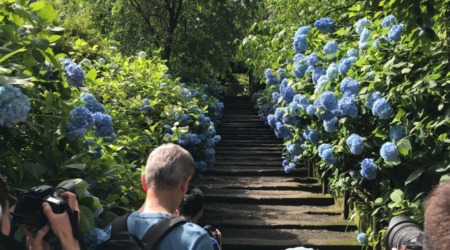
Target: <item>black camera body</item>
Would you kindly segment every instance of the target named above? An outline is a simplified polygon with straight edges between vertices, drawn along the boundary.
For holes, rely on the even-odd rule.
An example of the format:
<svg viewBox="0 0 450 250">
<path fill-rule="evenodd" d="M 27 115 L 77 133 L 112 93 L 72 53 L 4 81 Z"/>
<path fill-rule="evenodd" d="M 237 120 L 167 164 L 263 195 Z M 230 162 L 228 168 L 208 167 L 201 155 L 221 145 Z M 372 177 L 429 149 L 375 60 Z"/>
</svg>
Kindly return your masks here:
<svg viewBox="0 0 450 250">
<path fill-rule="evenodd" d="M 60 195 L 66 191 L 74 192 L 75 186 L 72 182 L 68 184 L 57 188 L 46 185 L 42 185 L 31 188 L 29 191 L 23 194 L 19 198 L 13 213 L 12 214 L 15 223 L 28 225 L 40 228 L 47 224 L 48 220 L 43 211 L 42 206 L 43 202 L 49 202 L 53 212 L 58 214 L 65 212 L 69 208 L 67 200 Z"/>
<path fill-rule="evenodd" d="M 410 218 L 406 216 L 394 216 L 390 222 L 384 238 L 384 244 L 387 249 L 398 248 L 396 249 L 426 250 L 425 241 L 425 236 L 422 229 L 419 224 Z"/>
</svg>

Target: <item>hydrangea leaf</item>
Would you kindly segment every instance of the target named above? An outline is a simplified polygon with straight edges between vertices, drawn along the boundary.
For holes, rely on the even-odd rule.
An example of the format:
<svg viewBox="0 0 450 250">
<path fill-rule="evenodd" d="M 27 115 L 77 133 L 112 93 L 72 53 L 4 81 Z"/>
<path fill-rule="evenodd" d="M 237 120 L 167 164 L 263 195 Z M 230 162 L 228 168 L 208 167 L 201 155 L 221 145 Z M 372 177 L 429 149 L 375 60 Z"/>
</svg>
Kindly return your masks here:
<svg viewBox="0 0 450 250">
<path fill-rule="evenodd" d="M 88 75 L 86 75 L 88 79 L 93 80 L 95 80 L 97 76 L 97 72 L 96 71 L 93 67 L 87 74 Z"/>
<path fill-rule="evenodd" d="M 413 148 L 412 147 L 409 140 L 407 139 L 404 139 L 400 140 L 397 146 L 397 147 L 399 151 L 402 155 L 408 155 L 409 151 Z"/>
<path fill-rule="evenodd" d="M 405 182 L 405 185 L 407 185 L 415 180 L 419 177 L 421 176 L 424 171 L 424 168 L 420 168 L 414 171 L 414 172 L 410 174 Z"/>
<path fill-rule="evenodd" d="M 397 189 L 393 191 L 390 195 L 391 200 L 397 203 L 400 203 L 404 198 L 404 194 L 402 190 L 398 189 Z"/>
<path fill-rule="evenodd" d="M 86 168 L 86 164 L 70 164 L 66 165 L 60 167 L 62 168 L 64 168 L 77 169 L 82 171 Z"/>
<path fill-rule="evenodd" d="M 79 206 L 80 214 L 82 214 L 79 225 L 79 227 L 80 232 L 85 232 L 91 229 L 95 226 L 95 218 L 94 214 L 91 210 L 91 209 L 85 206 L 81 205 Z"/>
</svg>

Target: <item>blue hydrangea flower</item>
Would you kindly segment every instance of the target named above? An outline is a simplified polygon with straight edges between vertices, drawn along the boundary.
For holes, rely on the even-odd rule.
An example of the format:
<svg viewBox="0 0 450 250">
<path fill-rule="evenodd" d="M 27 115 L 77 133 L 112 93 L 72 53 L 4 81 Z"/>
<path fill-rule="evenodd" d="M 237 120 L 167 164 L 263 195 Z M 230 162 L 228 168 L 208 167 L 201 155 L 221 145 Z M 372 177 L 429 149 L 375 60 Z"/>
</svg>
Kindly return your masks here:
<svg viewBox="0 0 450 250">
<path fill-rule="evenodd" d="M 185 100 L 189 100 L 191 97 L 191 91 L 189 89 L 185 88 L 184 87 L 181 91 L 181 93 L 183 97 Z"/>
<path fill-rule="evenodd" d="M 358 155 L 362 154 L 363 150 L 364 150 L 365 144 L 361 137 L 360 136 L 356 134 L 352 134 L 347 138 L 346 142 L 350 149 L 350 152 L 354 155 Z"/>
<path fill-rule="evenodd" d="M 330 41 L 326 43 L 323 49 L 323 52 L 326 54 L 335 54 L 338 50 L 338 45 L 336 41 Z"/>
<path fill-rule="evenodd" d="M 94 133 L 97 137 L 111 137 L 114 131 L 113 128 L 112 120 L 111 116 L 107 114 L 103 114 L 99 112 L 96 113 L 92 115 L 92 116 L 94 120 L 94 126 L 95 124 Z"/>
<path fill-rule="evenodd" d="M 85 78 L 85 76 L 84 72 L 80 66 L 75 63 L 71 62 L 66 66 L 65 67 L 67 79 L 68 81 L 72 86 L 81 87 L 83 82 Z"/>
<path fill-rule="evenodd" d="M 317 55 L 316 53 L 312 53 L 306 57 L 306 61 L 309 66 L 313 66 L 318 63 L 319 60 Z"/>
<path fill-rule="evenodd" d="M 314 84 L 317 84 L 319 78 L 322 76 L 326 75 L 326 70 L 323 69 L 322 66 L 318 66 L 314 68 L 312 74 L 312 79 Z"/>
<path fill-rule="evenodd" d="M 295 163 L 291 163 L 287 160 L 285 160 L 287 159 L 283 160 L 282 165 L 284 169 L 285 173 L 288 173 L 292 171 L 295 167 Z"/>
<path fill-rule="evenodd" d="M 390 43 L 390 39 L 383 35 L 383 36 L 378 37 L 372 44 L 372 47 L 379 49 L 380 47 L 380 43 L 382 44 L 384 43 L 388 44 Z"/>
<path fill-rule="evenodd" d="M 327 91 L 323 93 L 322 94 L 320 97 L 320 102 L 326 110 L 330 110 L 330 111 L 338 109 L 338 97 L 334 93 L 330 91 Z"/>
<path fill-rule="evenodd" d="M 382 158 L 386 161 L 396 161 L 398 160 L 399 152 L 396 145 L 394 143 L 390 142 L 387 142 L 383 144 L 380 150 L 380 154 Z"/>
<path fill-rule="evenodd" d="M 272 94 L 272 98 L 276 103 L 280 97 L 280 93 L 276 92 L 273 92 Z"/>
<path fill-rule="evenodd" d="M 287 79 L 284 79 L 281 83 L 279 87 L 279 91 L 281 95 L 284 95 L 284 93 L 288 85 L 288 83 Z"/>
<path fill-rule="evenodd" d="M 327 90 L 325 88 L 329 82 L 329 81 L 328 77 L 324 76 L 321 76 L 318 80 L 317 85 L 316 83 L 315 89 L 318 93 L 319 92 L 323 90 Z"/>
<path fill-rule="evenodd" d="M 293 156 L 300 155 L 303 151 L 302 147 L 298 144 L 294 143 L 294 144 L 289 143 L 286 148 L 287 152 L 289 156 Z"/>
<path fill-rule="evenodd" d="M 294 63 L 293 72 L 295 77 L 299 78 L 303 78 L 307 71 L 309 66 L 308 65 L 305 61 L 303 61 L 303 60 L 299 62 L 295 61 Z"/>
<path fill-rule="evenodd" d="M 358 113 L 358 108 L 356 103 L 353 98 L 349 97 L 343 97 L 339 102 L 338 107 L 339 105 L 339 111 L 342 116 L 348 115 L 349 116 L 352 118 L 353 118 L 357 117 Z"/>
<path fill-rule="evenodd" d="M 385 28 L 389 27 L 394 24 L 397 20 L 395 16 L 391 15 L 387 16 L 382 20 L 382 27 Z"/>
<path fill-rule="evenodd" d="M 398 141 L 406 136 L 406 127 L 402 125 L 395 125 L 391 127 L 390 130 L 389 134 L 390 140 L 395 142 Z"/>
<path fill-rule="evenodd" d="M 355 57 L 346 57 L 348 58 L 343 58 L 339 61 L 338 66 L 339 73 L 342 75 L 346 75 L 348 71 L 353 64 L 358 59 Z"/>
<path fill-rule="evenodd" d="M 292 102 L 293 98 L 294 97 L 296 93 L 293 89 L 292 87 L 288 86 L 285 90 L 283 94 L 285 95 L 282 95 L 284 100 L 288 103 Z"/>
<path fill-rule="evenodd" d="M 338 121 L 337 117 L 333 117 L 335 118 L 328 120 L 324 120 L 323 122 L 323 126 L 326 132 L 331 133 L 336 131 L 337 130 L 336 125 L 337 119 Z"/>
<path fill-rule="evenodd" d="M 311 29 L 311 27 L 309 26 L 303 26 L 299 28 L 298 28 L 296 32 L 295 31 L 295 36 L 304 35 L 308 35 Z"/>
<path fill-rule="evenodd" d="M 99 57 L 98 62 L 100 65 L 105 65 L 106 64 L 106 60 L 104 58 L 100 58 Z"/>
<path fill-rule="evenodd" d="M 273 129 L 277 126 L 276 125 L 277 120 L 275 115 L 273 114 L 269 114 L 267 117 L 267 121 L 271 128 Z"/>
<path fill-rule="evenodd" d="M 313 130 L 305 129 L 304 133 L 304 137 L 308 140 L 310 141 L 314 144 L 318 144 L 318 143 L 320 140 L 320 135 L 317 131 Z"/>
<path fill-rule="evenodd" d="M 360 35 L 365 27 L 366 25 L 370 25 L 372 22 L 366 18 L 361 18 L 363 19 L 358 20 L 355 25 L 355 30 L 358 35 Z"/>
<path fill-rule="evenodd" d="M 276 121 L 282 121 L 282 119 L 285 113 L 285 109 L 283 108 L 279 108 L 275 111 L 275 115 Z"/>
<path fill-rule="evenodd" d="M 296 94 L 293 99 L 293 102 L 295 102 L 299 104 L 303 111 L 306 111 L 306 108 L 310 105 L 310 101 L 303 95 L 301 94 Z"/>
<path fill-rule="evenodd" d="M 278 78 L 279 82 L 283 81 L 286 77 L 286 70 L 284 68 L 280 68 L 277 70 Z"/>
<path fill-rule="evenodd" d="M 93 113 L 98 112 L 99 112 L 103 113 L 105 110 L 103 105 L 99 102 L 96 99 L 92 94 L 88 93 L 84 93 L 81 98 L 85 103 L 85 107 L 90 111 Z"/>
<path fill-rule="evenodd" d="M 306 51 L 309 47 L 309 45 L 307 41 L 307 35 L 303 34 L 300 34 L 296 36 L 295 35 L 293 44 L 294 50 L 298 53 L 302 53 Z"/>
<path fill-rule="evenodd" d="M 373 106 L 373 105 L 377 100 L 382 98 L 382 96 L 380 92 L 376 91 L 377 92 L 371 92 L 368 97 L 365 104 L 365 108 L 366 106 L 367 108 L 372 110 Z"/>
<path fill-rule="evenodd" d="M 360 42 L 367 42 L 369 40 L 370 36 L 370 31 L 366 28 L 364 28 L 360 35 L 359 43 Z"/>
<path fill-rule="evenodd" d="M 4 84 L 6 85 L 0 86 L 0 126 L 13 127 L 19 123 L 26 121 L 29 112 L 31 108 L 30 106 L 30 102 L 27 96 L 22 93 L 19 89 L 9 84 Z"/>
<path fill-rule="evenodd" d="M 365 50 L 369 48 L 369 46 L 367 42 L 359 42 L 359 47 L 361 50 Z"/>
<path fill-rule="evenodd" d="M 277 122 L 276 124 L 276 128 L 275 133 L 278 138 L 282 138 L 286 140 L 290 140 L 292 138 L 292 134 L 290 129 L 281 122 Z"/>
<path fill-rule="evenodd" d="M 172 132 L 172 126 L 168 124 L 165 124 L 163 127 L 164 132 L 167 133 L 171 134 Z"/>
<path fill-rule="evenodd" d="M 358 94 L 360 89 L 360 85 L 359 82 L 358 82 L 352 78 L 345 78 L 341 81 L 340 86 L 340 88 L 339 88 L 343 94 L 344 97 L 348 97 L 355 98 Z"/>
<path fill-rule="evenodd" d="M 388 36 L 389 39 L 397 42 L 400 41 L 402 30 L 403 32 L 403 25 L 401 24 L 399 25 L 395 25 L 391 27 L 389 31 Z"/>
<path fill-rule="evenodd" d="M 334 164 L 336 161 L 336 159 L 333 152 L 331 144 L 321 144 L 318 148 L 319 153 L 319 157 L 320 157 L 328 164 Z"/>
<path fill-rule="evenodd" d="M 331 63 L 328 67 L 326 71 L 326 77 L 330 80 L 332 81 L 336 78 L 339 73 L 339 69 L 337 65 L 335 63 Z"/>
<path fill-rule="evenodd" d="M 314 105 L 310 104 L 312 105 L 308 105 L 306 111 L 307 114 L 311 116 L 315 115 L 316 111 Z"/>
<path fill-rule="evenodd" d="M 70 116 L 69 123 L 71 124 L 76 128 L 90 129 L 93 127 L 94 123 L 94 119 L 92 114 L 87 108 L 80 106 L 79 106 L 74 109 L 70 111 Z"/>
<path fill-rule="evenodd" d="M 109 239 L 111 237 L 105 231 L 99 228 L 94 228 L 89 231 L 84 233 L 83 236 L 83 244 L 89 249 L 94 249 L 101 243 Z"/>
<path fill-rule="evenodd" d="M 372 111 L 374 116 L 377 116 L 382 119 L 388 119 L 391 114 L 393 111 L 393 109 L 386 99 L 382 98 L 380 98 L 373 104 Z"/>
<path fill-rule="evenodd" d="M 356 57 L 356 59 L 359 55 L 359 53 L 357 49 L 353 48 L 352 48 L 348 50 L 346 54 L 346 57 Z"/>
<path fill-rule="evenodd" d="M 289 105 L 289 110 L 291 115 L 294 116 L 298 116 L 300 115 L 300 111 L 301 107 L 298 103 L 293 101 Z"/>
<path fill-rule="evenodd" d="M 335 27 L 335 25 L 331 18 L 326 17 L 315 21 L 314 23 L 314 27 L 324 32 L 328 32 L 330 33 L 334 31 Z"/>
<path fill-rule="evenodd" d="M 359 244 L 364 245 L 368 244 L 367 243 L 367 235 L 364 233 L 359 233 L 357 236 L 357 240 Z"/>
<path fill-rule="evenodd" d="M 266 83 L 270 85 L 275 85 L 279 84 L 277 77 L 273 74 L 272 69 L 269 68 L 265 70 L 265 73 Z"/>
<path fill-rule="evenodd" d="M 374 161 L 375 160 L 371 159 L 365 158 L 361 163 L 361 170 L 360 172 L 362 176 L 368 180 L 374 180 L 376 177 L 377 166 Z"/>
<path fill-rule="evenodd" d="M 206 162 L 204 161 L 198 161 L 194 162 L 194 164 L 195 170 L 201 173 L 203 173 L 207 170 L 207 166 L 208 166 Z"/>
<path fill-rule="evenodd" d="M 165 133 L 163 137 L 164 138 L 168 139 L 166 140 L 168 141 L 170 141 L 168 142 L 172 141 L 172 135 L 169 133 Z"/>
</svg>

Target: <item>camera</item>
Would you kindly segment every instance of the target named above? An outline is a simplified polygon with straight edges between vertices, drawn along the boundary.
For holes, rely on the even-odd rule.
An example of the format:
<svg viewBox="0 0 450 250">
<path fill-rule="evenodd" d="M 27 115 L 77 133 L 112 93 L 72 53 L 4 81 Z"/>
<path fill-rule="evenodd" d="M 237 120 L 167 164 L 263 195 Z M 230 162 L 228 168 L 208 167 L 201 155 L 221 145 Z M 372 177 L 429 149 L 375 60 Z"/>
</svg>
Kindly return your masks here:
<svg viewBox="0 0 450 250">
<path fill-rule="evenodd" d="M 204 225 L 204 228 L 211 237 L 214 237 L 214 235 L 212 234 L 216 233 L 216 228 L 210 225 L 206 225 L 205 227 Z"/>
<path fill-rule="evenodd" d="M 399 250 L 404 249 L 408 249 L 421 250 L 425 249 L 425 236 L 421 227 L 417 222 L 406 216 L 394 216 L 389 223 L 388 228 L 384 237 L 384 244 L 387 250 L 391 250 L 393 247 Z"/>
<path fill-rule="evenodd" d="M 68 202 L 61 194 L 67 191 L 74 192 L 75 188 L 75 183 L 69 183 L 62 186 L 54 188 L 54 187 L 47 185 L 42 185 L 31 188 L 30 190 L 22 194 L 18 199 L 13 214 L 12 212 L 13 219 L 13 223 L 18 224 L 22 224 L 33 227 L 37 230 L 48 224 L 48 220 L 43 210 L 42 206 L 43 202 L 47 202 L 51 207 L 53 212 L 57 214 L 63 213 L 70 210 Z M 44 239 L 51 244 L 55 244 L 58 240 L 50 230 Z"/>
</svg>

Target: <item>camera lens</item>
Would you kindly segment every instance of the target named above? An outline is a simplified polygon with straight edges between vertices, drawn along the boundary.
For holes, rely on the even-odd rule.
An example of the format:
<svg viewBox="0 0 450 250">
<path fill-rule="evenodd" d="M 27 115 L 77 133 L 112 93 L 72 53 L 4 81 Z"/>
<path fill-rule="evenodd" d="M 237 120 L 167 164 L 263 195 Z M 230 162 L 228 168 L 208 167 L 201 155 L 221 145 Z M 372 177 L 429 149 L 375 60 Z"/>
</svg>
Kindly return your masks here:
<svg viewBox="0 0 450 250">
<path fill-rule="evenodd" d="M 403 246 L 415 245 L 416 246 L 422 246 L 423 240 L 424 240 L 424 236 L 423 232 L 418 224 L 414 221 L 408 217 L 404 216 L 396 216 L 391 219 L 387 231 L 385 235 L 384 242 L 387 249 L 395 248 L 399 249 Z"/>
</svg>

